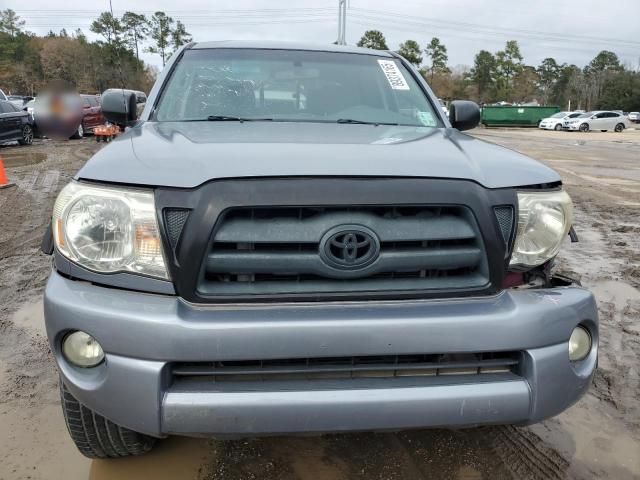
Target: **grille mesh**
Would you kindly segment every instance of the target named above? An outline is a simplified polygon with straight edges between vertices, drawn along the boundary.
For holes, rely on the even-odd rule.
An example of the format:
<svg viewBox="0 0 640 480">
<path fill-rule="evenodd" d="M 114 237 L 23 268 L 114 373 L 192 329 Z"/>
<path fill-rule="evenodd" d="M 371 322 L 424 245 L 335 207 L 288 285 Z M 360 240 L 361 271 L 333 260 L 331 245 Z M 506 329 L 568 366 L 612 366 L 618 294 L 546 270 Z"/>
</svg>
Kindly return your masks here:
<svg viewBox="0 0 640 480">
<path fill-rule="evenodd" d="M 503 239 L 506 245 L 508 245 L 511 237 L 511 233 L 513 228 L 513 215 L 514 217 L 513 207 L 509 206 L 503 206 L 499 207 L 495 207 L 494 211 L 502 234 Z"/>
<path fill-rule="evenodd" d="M 519 352 L 481 352 L 483 353 L 391 355 L 351 357 L 307 358 L 273 359 L 256 360 L 173 363 L 171 370 L 174 377 L 207 377 L 215 382 L 230 381 L 307 380 L 350 379 L 368 377 L 402 377 L 501 373 L 517 371 L 519 360 Z"/>
<path fill-rule="evenodd" d="M 165 226 L 171 247 L 175 250 L 181 235 L 184 226 L 189 216 L 189 210 L 183 209 L 164 209 L 164 216 Z"/>
</svg>

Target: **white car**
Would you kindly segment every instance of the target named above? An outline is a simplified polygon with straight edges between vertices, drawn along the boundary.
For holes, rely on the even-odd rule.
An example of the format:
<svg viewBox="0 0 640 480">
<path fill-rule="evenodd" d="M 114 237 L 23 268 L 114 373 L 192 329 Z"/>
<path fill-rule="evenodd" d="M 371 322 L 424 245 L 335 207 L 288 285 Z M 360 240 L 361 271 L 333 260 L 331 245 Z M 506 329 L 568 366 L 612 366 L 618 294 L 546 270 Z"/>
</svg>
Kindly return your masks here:
<svg viewBox="0 0 640 480">
<path fill-rule="evenodd" d="M 628 119 L 632 122 L 636 123 L 640 123 L 640 112 L 630 112 L 628 116 Z"/>
<path fill-rule="evenodd" d="M 551 130 L 555 130 L 557 131 L 562 130 L 565 121 L 570 119 L 575 118 L 582 114 L 584 112 L 571 112 L 563 111 L 555 114 L 550 117 L 542 119 L 539 124 L 539 129 Z"/>
<path fill-rule="evenodd" d="M 619 112 L 611 111 L 593 111 L 582 114 L 576 118 L 570 119 L 564 122 L 564 128 L 570 131 L 576 131 L 587 132 L 591 130 L 598 131 L 604 131 L 613 130 L 616 132 L 621 132 L 630 126 L 628 119 Z"/>
</svg>

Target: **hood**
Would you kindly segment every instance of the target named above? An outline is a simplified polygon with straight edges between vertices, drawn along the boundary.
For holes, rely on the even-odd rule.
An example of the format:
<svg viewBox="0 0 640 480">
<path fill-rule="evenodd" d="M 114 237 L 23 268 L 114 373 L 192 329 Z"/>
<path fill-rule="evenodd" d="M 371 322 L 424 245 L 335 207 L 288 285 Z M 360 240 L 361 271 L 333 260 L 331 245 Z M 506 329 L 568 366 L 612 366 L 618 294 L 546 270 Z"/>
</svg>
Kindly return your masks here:
<svg viewBox="0 0 640 480">
<path fill-rule="evenodd" d="M 285 122 L 147 122 L 130 129 L 96 154 L 78 173 L 76 178 L 107 182 L 154 186 L 170 186 L 182 188 L 192 188 L 210 180 L 229 178 L 314 176 L 430 177 L 472 180 L 488 188 L 499 188 L 555 182 L 561 180 L 554 171 L 536 161 L 518 153 L 463 134 L 454 129 L 346 124 Z"/>
</svg>

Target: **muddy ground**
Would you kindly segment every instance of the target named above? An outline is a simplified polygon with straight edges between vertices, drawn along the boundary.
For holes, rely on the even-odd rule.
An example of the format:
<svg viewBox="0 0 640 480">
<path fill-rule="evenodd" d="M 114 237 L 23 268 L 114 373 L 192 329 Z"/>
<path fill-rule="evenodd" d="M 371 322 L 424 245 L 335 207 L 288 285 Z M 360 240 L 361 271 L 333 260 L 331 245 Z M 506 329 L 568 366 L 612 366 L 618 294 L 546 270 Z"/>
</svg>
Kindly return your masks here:
<svg viewBox="0 0 640 480">
<path fill-rule="evenodd" d="M 89 461 L 76 452 L 66 432 L 58 402 L 57 377 L 44 334 L 41 297 L 50 267 L 50 258 L 39 253 L 39 244 L 57 192 L 100 146 L 90 139 L 75 141 L 38 141 L 31 147 L 0 147 L 0 153 L 15 188 L 0 190 L 0 479 L 265 479 L 481 479 L 640 478 L 640 129 L 621 134 L 546 132 L 527 130 L 482 129 L 472 132 L 478 137 L 524 152 L 554 167 L 562 176 L 576 206 L 575 224 L 581 243 L 567 244 L 559 259 L 559 269 L 578 278 L 597 295 L 601 324 L 600 366 L 590 392 L 576 405 L 557 417 L 529 428 L 497 427 L 462 430 L 430 430 L 395 433 L 336 435 L 320 437 L 281 437 L 229 442 L 178 438 L 164 440 L 152 454 L 138 458 L 109 461 Z"/>
</svg>

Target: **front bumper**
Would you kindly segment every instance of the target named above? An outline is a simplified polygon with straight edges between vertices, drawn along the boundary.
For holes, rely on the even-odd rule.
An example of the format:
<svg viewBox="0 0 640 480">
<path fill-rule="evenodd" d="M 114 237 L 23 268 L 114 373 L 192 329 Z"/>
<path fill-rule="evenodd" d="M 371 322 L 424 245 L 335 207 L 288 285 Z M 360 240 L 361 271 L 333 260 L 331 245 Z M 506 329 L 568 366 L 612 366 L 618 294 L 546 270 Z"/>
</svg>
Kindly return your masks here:
<svg viewBox="0 0 640 480">
<path fill-rule="evenodd" d="M 118 290 L 67 279 L 53 271 L 45 293 L 45 314 L 48 336 L 65 384 L 82 403 L 120 425 L 158 437 L 170 434 L 201 435 L 227 435 L 391 429 L 509 423 L 531 423 L 555 415 L 573 404 L 587 391 L 596 365 L 598 332 L 596 307 L 593 296 L 585 289 L 570 287 L 537 290 L 505 291 L 495 296 L 463 299 L 313 304 L 194 306 L 174 297 Z M 222 384 L 204 381 L 188 383 L 173 382 L 169 368 L 170 362 L 352 356 L 521 350 L 520 372 L 483 375 L 355 379 L 348 382 L 329 380 Z M 106 353 L 106 362 L 92 369 L 78 369 L 67 363 L 61 354 L 60 342 L 69 329 L 87 331 L 101 343 Z M 568 360 L 567 343 L 572 330 L 577 324 L 587 325 L 595 342 L 587 359 L 572 365 Z"/>
</svg>

